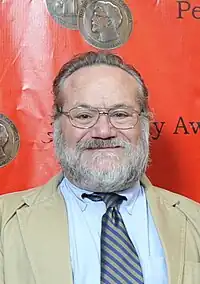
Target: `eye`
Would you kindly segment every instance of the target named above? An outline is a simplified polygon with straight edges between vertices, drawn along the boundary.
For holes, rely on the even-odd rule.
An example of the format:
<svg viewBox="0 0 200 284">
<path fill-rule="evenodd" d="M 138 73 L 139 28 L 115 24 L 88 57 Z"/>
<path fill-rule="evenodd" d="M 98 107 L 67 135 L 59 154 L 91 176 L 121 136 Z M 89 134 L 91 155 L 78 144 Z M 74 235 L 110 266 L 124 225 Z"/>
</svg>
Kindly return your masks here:
<svg viewBox="0 0 200 284">
<path fill-rule="evenodd" d="M 116 118 L 126 118 L 131 116 L 131 114 L 125 111 L 115 111 L 111 113 L 111 117 Z"/>
<path fill-rule="evenodd" d="M 92 119 L 94 117 L 93 114 L 89 113 L 79 113 L 77 114 L 76 114 L 74 118 L 79 120 L 83 120 Z"/>
</svg>

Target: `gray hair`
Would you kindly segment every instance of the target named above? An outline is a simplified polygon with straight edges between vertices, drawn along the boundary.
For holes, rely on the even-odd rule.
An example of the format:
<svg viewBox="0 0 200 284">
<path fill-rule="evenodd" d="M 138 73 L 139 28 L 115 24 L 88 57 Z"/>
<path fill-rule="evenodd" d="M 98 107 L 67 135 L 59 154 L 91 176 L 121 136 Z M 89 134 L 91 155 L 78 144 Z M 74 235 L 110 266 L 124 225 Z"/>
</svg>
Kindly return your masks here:
<svg viewBox="0 0 200 284">
<path fill-rule="evenodd" d="M 111 66 L 118 67 L 122 69 L 128 73 L 133 76 L 138 83 L 138 95 L 137 99 L 141 109 L 141 111 L 148 119 L 149 117 L 148 94 L 148 90 L 139 72 L 131 65 L 124 62 L 122 58 L 115 54 L 103 51 L 95 52 L 92 51 L 81 54 L 78 54 L 69 61 L 63 65 L 53 82 L 53 89 L 54 99 L 53 112 L 54 120 L 60 116 L 58 109 L 62 106 L 62 102 L 60 94 L 61 92 L 61 88 L 68 77 L 76 71 L 83 67 L 87 67 L 95 65 L 106 65 Z"/>
</svg>

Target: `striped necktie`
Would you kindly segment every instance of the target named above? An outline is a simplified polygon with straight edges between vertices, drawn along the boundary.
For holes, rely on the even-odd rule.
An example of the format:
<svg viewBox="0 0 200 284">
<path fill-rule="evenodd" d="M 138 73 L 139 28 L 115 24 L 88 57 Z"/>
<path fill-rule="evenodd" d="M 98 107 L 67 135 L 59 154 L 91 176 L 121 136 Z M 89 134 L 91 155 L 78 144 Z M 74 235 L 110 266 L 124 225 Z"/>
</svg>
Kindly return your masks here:
<svg viewBox="0 0 200 284">
<path fill-rule="evenodd" d="M 88 198 L 94 201 L 101 201 L 105 202 L 107 210 L 106 211 L 102 218 L 101 241 L 101 284 L 144 284 L 142 270 L 139 258 L 135 248 L 129 237 L 121 215 L 119 211 L 120 204 L 127 198 L 113 193 L 103 194 L 99 194 L 83 194 L 82 197 L 84 198 Z"/>
</svg>

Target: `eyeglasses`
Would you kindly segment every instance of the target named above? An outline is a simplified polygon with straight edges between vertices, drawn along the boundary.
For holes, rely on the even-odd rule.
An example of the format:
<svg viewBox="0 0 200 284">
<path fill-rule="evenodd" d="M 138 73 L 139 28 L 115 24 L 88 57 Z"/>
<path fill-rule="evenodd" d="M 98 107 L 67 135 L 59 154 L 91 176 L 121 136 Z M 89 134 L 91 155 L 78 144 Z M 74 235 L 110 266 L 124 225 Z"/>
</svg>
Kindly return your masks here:
<svg viewBox="0 0 200 284">
<path fill-rule="evenodd" d="M 83 107 L 79 106 L 81 107 L 76 107 L 71 109 L 68 111 L 63 111 L 62 108 L 57 107 L 58 113 L 63 114 L 68 117 L 72 125 L 75 127 L 83 129 L 87 129 L 92 127 L 96 124 L 99 119 L 100 115 L 107 115 L 112 126 L 119 129 L 130 129 L 135 127 L 138 122 L 141 112 L 139 112 L 130 107 L 113 108 L 106 111 L 107 110 L 102 110 L 97 108 L 87 107 Z"/>
</svg>

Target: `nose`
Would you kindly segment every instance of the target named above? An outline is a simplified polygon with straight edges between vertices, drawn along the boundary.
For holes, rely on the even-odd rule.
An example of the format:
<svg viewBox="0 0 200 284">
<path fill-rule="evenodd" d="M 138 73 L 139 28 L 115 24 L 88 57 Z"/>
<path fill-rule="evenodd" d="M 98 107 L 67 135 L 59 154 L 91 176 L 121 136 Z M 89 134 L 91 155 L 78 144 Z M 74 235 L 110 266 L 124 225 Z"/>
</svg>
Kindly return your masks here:
<svg viewBox="0 0 200 284">
<path fill-rule="evenodd" d="M 92 23 L 96 23 L 96 15 L 93 15 L 92 19 Z"/>
<path fill-rule="evenodd" d="M 107 115 L 100 115 L 100 116 L 96 124 L 93 126 L 91 134 L 92 138 L 96 138 L 105 139 L 115 138 L 117 134 L 116 128 L 114 128 L 111 124 Z"/>
</svg>

